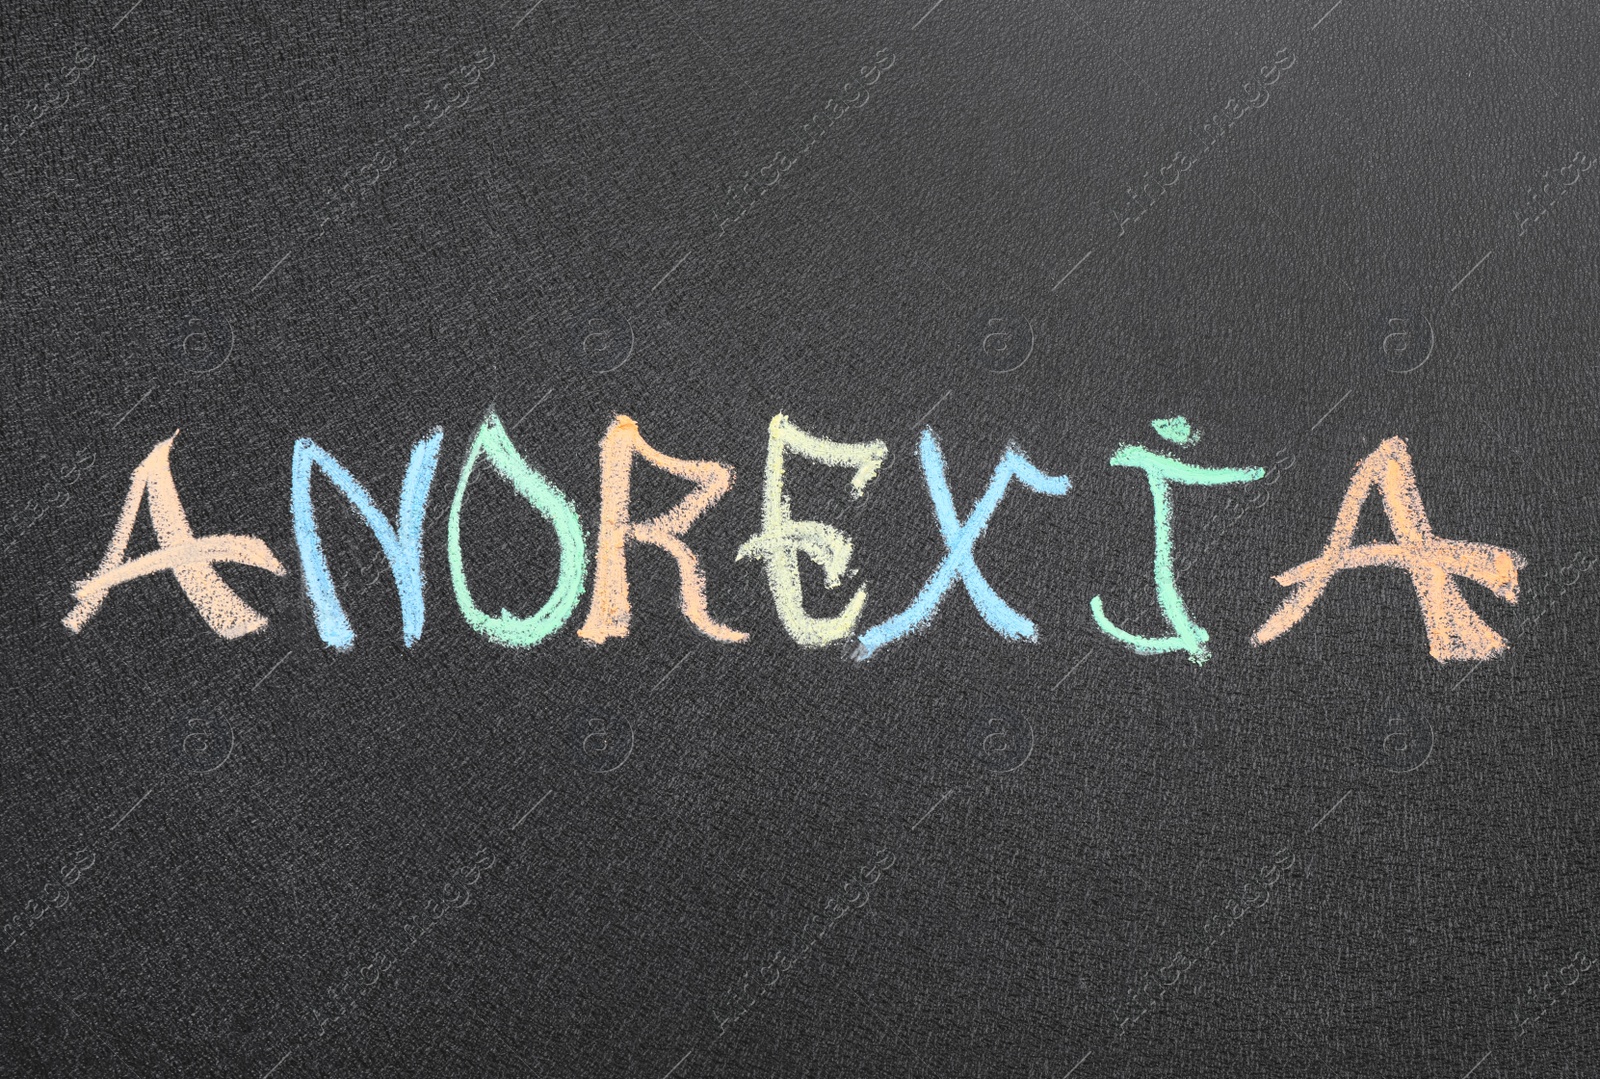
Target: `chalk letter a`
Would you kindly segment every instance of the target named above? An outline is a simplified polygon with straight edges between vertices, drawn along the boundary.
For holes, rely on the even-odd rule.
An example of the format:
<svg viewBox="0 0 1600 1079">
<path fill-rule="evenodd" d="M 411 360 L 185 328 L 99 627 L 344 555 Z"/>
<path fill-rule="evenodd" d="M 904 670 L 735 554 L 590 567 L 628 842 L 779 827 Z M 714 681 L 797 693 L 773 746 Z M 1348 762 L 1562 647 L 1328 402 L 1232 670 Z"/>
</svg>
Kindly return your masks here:
<svg viewBox="0 0 1600 1079">
<path fill-rule="evenodd" d="M 1322 554 L 1273 578 L 1278 584 L 1295 589 L 1251 639 L 1260 646 L 1286 632 L 1303 618 L 1338 571 L 1362 567 L 1389 566 L 1406 570 L 1412 578 L 1427 629 L 1432 657 L 1439 661 L 1488 659 L 1505 652 L 1508 643 L 1469 607 L 1454 577 L 1467 576 L 1511 604 L 1518 602 L 1518 571 L 1526 562 L 1518 552 L 1486 544 L 1440 539 L 1431 531 L 1405 441 L 1391 436 L 1359 464 L 1341 504 L 1330 538 Z M 1375 485 L 1381 490 L 1385 514 L 1397 542 L 1351 546 L 1362 506 Z"/>
<path fill-rule="evenodd" d="M 265 627 L 268 621 L 236 594 L 212 567 L 215 562 L 232 562 L 257 567 L 282 577 L 287 571 L 259 537 L 240 535 L 194 536 L 179 498 L 170 467 L 170 451 L 178 432 L 157 445 L 130 475 L 130 487 L 112 537 L 97 572 L 75 586 L 76 604 L 62 622 L 72 632 L 77 634 L 96 613 L 112 588 L 144 576 L 171 570 L 188 599 L 213 631 L 227 639 L 234 639 Z M 139 509 L 146 500 L 159 547 L 129 562 L 125 557 Z"/>
</svg>

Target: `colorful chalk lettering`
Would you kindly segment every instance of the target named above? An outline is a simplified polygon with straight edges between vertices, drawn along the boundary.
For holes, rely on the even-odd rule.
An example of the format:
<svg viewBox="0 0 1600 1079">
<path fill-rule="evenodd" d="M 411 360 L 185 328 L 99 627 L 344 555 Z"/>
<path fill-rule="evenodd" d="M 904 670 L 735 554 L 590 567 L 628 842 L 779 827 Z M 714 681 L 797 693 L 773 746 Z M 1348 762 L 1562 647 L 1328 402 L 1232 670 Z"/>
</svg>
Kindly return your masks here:
<svg viewBox="0 0 1600 1079">
<path fill-rule="evenodd" d="M 941 536 L 947 548 L 947 554 L 907 609 L 861 634 L 853 659 L 864 661 L 886 645 L 928 625 L 943 598 L 959 580 L 986 623 L 1005 639 L 1038 641 L 1036 625 L 1009 605 L 989 586 L 975 560 L 973 550 L 1014 478 L 1036 494 L 1065 495 L 1071 486 L 1068 477 L 1043 474 L 1015 445 L 1009 446 L 995 469 L 987 488 L 965 521 L 960 520 L 948 484 L 944 457 L 932 429 L 924 428 L 920 440 L 920 459 Z"/>
<path fill-rule="evenodd" d="M 838 614 L 828 618 L 808 616 L 803 602 L 798 555 L 804 553 L 824 571 L 826 588 L 833 589 L 842 585 L 853 552 L 852 540 L 839 529 L 819 521 L 795 521 L 789 499 L 784 490 L 784 459 L 790 452 L 827 466 L 855 469 L 850 485 L 851 497 L 859 499 L 887 456 L 888 446 L 880 440 L 867 443 L 840 443 L 804 432 L 780 412 L 770 421 L 761 531 L 740 547 L 735 559 L 754 558 L 764 560 L 768 581 L 781 622 L 795 643 L 811 649 L 850 637 L 867 599 L 866 587 L 859 588 Z"/>
<path fill-rule="evenodd" d="M 582 517 L 574 500 L 526 460 L 491 407 L 467 445 L 449 509 L 445 549 L 456 606 L 475 632 L 505 648 L 533 648 L 569 624 L 583 596 L 590 559 Z M 1405 440 L 1391 436 L 1357 465 L 1321 554 L 1274 577 L 1292 591 L 1250 639 L 1257 647 L 1278 638 L 1304 619 L 1337 572 L 1387 566 L 1411 575 L 1435 661 L 1481 661 L 1506 653 L 1509 643 L 1468 606 L 1456 578 L 1468 578 L 1516 605 L 1524 557 L 1509 548 L 1440 538 L 1431 531 Z M 750 637 L 711 616 L 702 564 L 684 536 L 733 487 L 735 470 L 721 461 L 673 458 L 648 445 L 633 418 L 616 415 L 599 443 L 599 509 L 588 614 L 575 635 L 594 646 L 629 634 L 631 617 L 626 553 L 633 543 L 657 546 L 677 562 L 681 611 L 698 633 L 736 644 Z M 135 467 L 110 540 L 95 571 L 72 587 L 73 605 L 61 623 L 79 635 L 116 587 L 169 570 L 208 627 L 227 640 L 260 631 L 268 621 L 225 583 L 214 566 L 234 562 L 284 576 L 288 572 L 259 537 L 247 535 L 194 536 L 171 475 L 173 433 Z M 830 615 L 809 614 L 802 590 L 801 555 L 819 566 L 830 591 L 853 577 L 854 539 L 833 524 L 794 517 L 784 466 L 790 455 L 850 472 L 850 496 L 859 500 L 880 472 L 889 452 L 884 441 L 840 442 L 805 431 L 780 412 L 769 422 L 760 529 L 740 546 L 733 560 L 760 562 L 779 620 L 791 641 L 807 649 L 850 640 L 871 598 L 862 584 Z M 392 521 L 347 468 L 309 437 L 293 443 L 289 505 L 305 588 L 321 640 L 338 651 L 352 648 L 356 637 L 333 583 L 312 500 L 312 476 L 320 470 L 372 533 L 384 553 L 399 598 L 405 647 L 420 639 L 425 621 L 424 523 L 444 432 L 438 427 L 412 446 Z M 926 427 L 919 435 L 919 459 L 945 555 L 907 606 L 856 636 L 851 657 L 860 662 L 929 625 L 958 582 L 983 620 L 1005 641 L 1038 641 L 1036 624 L 999 596 L 978 565 L 975 549 L 1014 479 L 1036 494 L 1064 496 L 1073 486 L 1067 476 L 1045 474 L 1014 444 L 1007 447 L 965 520 L 956 508 L 939 439 Z M 471 480 L 484 463 L 550 525 L 558 544 L 557 581 L 532 615 L 483 611 L 473 597 L 463 556 L 463 511 Z M 1090 601 L 1091 620 L 1106 634 L 1142 656 L 1184 651 L 1197 664 L 1210 658 L 1209 632 L 1194 620 L 1176 586 L 1173 487 L 1246 484 L 1264 477 L 1264 469 L 1200 466 L 1142 446 L 1124 444 L 1109 458 L 1109 466 L 1143 469 L 1151 494 L 1154 534 L 1153 578 L 1160 611 L 1173 632 L 1162 637 L 1132 634 L 1111 621 L 1099 594 Z M 641 522 L 631 519 L 631 476 L 635 458 L 693 484 L 693 490 L 667 511 Z M 1395 542 L 1352 544 L 1361 508 L 1376 487 Z M 1150 421 L 1159 437 L 1175 445 L 1192 448 L 1202 437 L 1183 415 Z M 139 510 L 146 505 L 156 536 L 157 548 L 130 560 L 128 551 Z"/>
<path fill-rule="evenodd" d="M 567 623 L 582 596 L 587 560 L 581 520 L 571 500 L 528 463 L 517 450 L 496 413 L 492 408 L 478 429 L 464 459 L 449 514 L 447 529 L 447 556 L 456 600 L 463 617 L 473 628 L 494 642 L 517 649 L 535 646 Z M 502 608 L 500 615 L 490 615 L 479 608 L 472 596 L 465 572 L 461 546 L 461 512 L 472 474 L 481 459 L 550 523 L 560 547 L 558 580 L 550 596 L 533 616 L 519 617 Z"/>
<path fill-rule="evenodd" d="M 1209 633 L 1192 619 L 1177 588 L 1170 488 L 1172 484 L 1211 486 L 1251 482 L 1265 475 L 1264 468 L 1222 468 L 1198 466 L 1139 446 L 1124 444 L 1108 460 L 1111 466 L 1140 468 L 1146 471 L 1153 504 L 1155 549 L 1153 570 L 1159 606 L 1174 633 L 1164 637 L 1150 637 L 1132 634 L 1115 625 L 1106 615 L 1102 598 L 1098 594 L 1091 599 L 1091 614 L 1101 630 L 1140 655 L 1152 655 L 1187 650 L 1193 663 L 1202 664 L 1209 658 Z M 1199 441 L 1182 416 L 1151 423 L 1165 439 L 1186 446 Z"/>
<path fill-rule="evenodd" d="M 1358 465 L 1339 508 L 1329 539 L 1321 555 L 1275 576 L 1276 583 L 1295 589 L 1252 637 L 1252 644 L 1261 645 L 1287 632 L 1306 615 L 1337 572 L 1363 567 L 1386 566 L 1401 569 L 1410 574 L 1424 619 L 1432 657 L 1438 661 L 1490 659 L 1507 651 L 1507 641 L 1470 609 L 1454 577 L 1468 577 L 1511 605 L 1519 602 L 1518 572 L 1527 563 L 1516 551 L 1486 544 L 1441 539 L 1434 534 L 1422 501 L 1406 442 L 1397 436 L 1386 439 Z M 1352 545 L 1361 509 L 1375 486 L 1380 490 L 1384 511 L 1396 542 Z"/>
<path fill-rule="evenodd" d="M 421 538 L 427 501 L 443 436 L 443 428 L 438 428 L 414 445 L 402 485 L 397 524 L 392 525 L 360 482 L 329 453 L 308 437 L 295 442 L 291 470 L 291 502 L 296 538 L 308 595 L 312 602 L 319 634 L 325 643 L 341 651 L 353 647 L 356 636 L 344 612 L 331 577 L 314 512 L 311 491 L 313 468 L 319 468 L 358 512 L 378 541 L 389 566 L 401 603 L 403 639 L 406 647 L 413 645 L 422 633 L 425 609 Z"/>
<path fill-rule="evenodd" d="M 594 587 L 588 617 L 576 635 L 594 644 L 629 634 L 630 614 L 625 550 L 629 542 L 654 545 L 671 554 L 679 565 L 681 609 L 694 628 L 713 639 L 734 644 L 747 640 L 749 635 L 717 622 L 709 613 L 704 575 L 695 554 L 681 538 L 699 517 L 719 501 L 731 487 L 736 476 L 732 466 L 712 461 L 692 461 L 671 457 L 654 449 L 644 440 L 635 420 L 618 414 L 600 443 L 601 479 L 601 504 Z M 635 455 L 666 472 L 695 484 L 695 489 L 671 509 L 647 521 L 633 522 L 630 518 L 631 471 Z"/>
<path fill-rule="evenodd" d="M 171 473 L 170 452 L 178 432 L 156 446 L 131 473 L 129 490 L 102 561 L 95 573 L 75 586 L 75 604 L 62 623 L 76 635 L 97 612 L 112 588 L 151 574 L 170 571 L 207 626 L 226 639 L 234 639 L 264 628 L 268 621 L 233 591 L 214 570 L 214 563 L 229 562 L 252 566 L 283 577 L 287 571 L 259 537 L 240 535 L 194 537 Z M 125 558 L 140 506 L 147 501 L 158 548 L 130 561 Z"/>
</svg>

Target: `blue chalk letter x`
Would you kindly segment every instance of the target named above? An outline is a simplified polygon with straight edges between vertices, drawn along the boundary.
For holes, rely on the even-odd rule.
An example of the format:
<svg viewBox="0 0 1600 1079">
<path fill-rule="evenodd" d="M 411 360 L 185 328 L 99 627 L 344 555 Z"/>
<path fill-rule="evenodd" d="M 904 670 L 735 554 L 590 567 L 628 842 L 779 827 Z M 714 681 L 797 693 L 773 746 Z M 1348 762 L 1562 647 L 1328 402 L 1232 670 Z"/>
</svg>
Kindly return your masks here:
<svg viewBox="0 0 1600 1079">
<path fill-rule="evenodd" d="M 948 484 L 944 459 L 938 441 L 930 429 L 923 429 L 920 441 L 921 463 L 947 554 L 907 609 L 861 634 L 853 659 L 866 660 L 880 648 L 928 624 L 945 595 L 959 579 L 981 616 L 997 633 L 1008 639 L 1038 640 L 1036 625 L 1011 607 L 990 586 L 974 560 L 973 547 L 986 528 L 1013 477 L 1035 493 L 1065 495 L 1071 486 L 1067 476 L 1050 476 L 1037 469 L 1019 449 L 1010 445 L 995 469 L 988 486 L 965 522 L 959 519 Z"/>
</svg>

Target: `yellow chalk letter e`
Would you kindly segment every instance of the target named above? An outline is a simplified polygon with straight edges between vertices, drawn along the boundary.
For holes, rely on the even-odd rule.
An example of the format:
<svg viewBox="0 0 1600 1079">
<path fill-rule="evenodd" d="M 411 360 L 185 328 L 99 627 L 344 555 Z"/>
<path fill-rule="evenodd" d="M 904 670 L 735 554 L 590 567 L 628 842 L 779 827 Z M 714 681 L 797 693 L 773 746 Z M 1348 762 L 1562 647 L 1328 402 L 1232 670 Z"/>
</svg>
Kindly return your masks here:
<svg viewBox="0 0 1600 1079">
<path fill-rule="evenodd" d="M 826 587 L 833 589 L 842 585 L 854 547 L 848 535 L 827 523 L 793 519 L 790 500 L 784 491 L 784 460 L 787 451 L 828 466 L 854 469 L 850 496 L 858 499 L 887 456 L 887 445 L 880 440 L 867 443 L 840 443 L 802 431 L 780 412 L 770 421 L 761 532 L 742 544 L 735 559 L 757 558 L 765 560 L 769 584 L 780 619 L 791 637 L 803 647 L 819 647 L 850 636 L 866 600 L 866 588 L 860 587 L 837 615 L 824 618 L 808 616 L 803 605 L 799 557 L 802 552 L 824 570 Z"/>
</svg>

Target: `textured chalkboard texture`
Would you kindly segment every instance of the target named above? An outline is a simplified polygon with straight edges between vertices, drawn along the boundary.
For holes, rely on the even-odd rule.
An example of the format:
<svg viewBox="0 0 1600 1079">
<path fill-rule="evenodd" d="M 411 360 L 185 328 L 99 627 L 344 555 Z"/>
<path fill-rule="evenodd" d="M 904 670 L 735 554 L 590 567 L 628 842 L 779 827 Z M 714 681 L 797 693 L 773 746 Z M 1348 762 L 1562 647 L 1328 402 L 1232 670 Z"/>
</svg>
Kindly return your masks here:
<svg viewBox="0 0 1600 1079">
<path fill-rule="evenodd" d="M 1595 460 L 1600 16 L 1580 3 L 1075 3 L 893 0 L 865 5 L 674 2 L 29 3 L 0 12 L 5 436 L 0 771 L 0 1073 L 20 1075 L 239 1076 L 1433 1076 L 1593 1075 L 1600 1043 Z M 730 465 L 733 488 L 688 530 L 713 618 L 750 639 L 713 641 L 680 613 L 677 563 L 660 547 L 630 545 L 631 632 L 594 645 L 579 638 L 595 583 L 560 630 L 528 649 L 497 644 L 462 617 L 449 567 L 449 508 L 469 445 L 491 407 L 520 455 L 577 508 L 591 569 L 600 529 L 600 441 L 621 414 L 662 454 Z M 761 559 L 734 557 L 761 525 L 769 423 L 780 412 L 811 435 L 886 445 L 885 467 L 853 501 L 848 470 L 789 457 L 791 512 L 852 537 L 851 571 L 834 590 L 810 560 L 799 571 L 808 610 L 829 615 L 865 586 L 859 631 L 904 610 L 947 553 L 918 452 L 924 427 L 938 436 L 957 513 L 968 514 L 1009 445 L 1070 492 L 1009 487 L 972 555 L 983 582 L 1037 628 L 1036 641 L 997 634 L 957 580 L 929 625 L 862 658 L 853 639 L 802 649 L 782 624 Z M 1463 578 L 1460 594 L 1509 647 L 1483 662 L 1434 658 L 1412 576 L 1392 566 L 1344 570 L 1288 633 L 1250 643 L 1289 591 L 1272 578 L 1320 554 L 1359 463 L 1400 437 L 1435 535 L 1515 551 L 1518 603 Z M 256 536 L 285 572 L 219 562 L 220 580 L 267 623 L 232 640 L 213 631 L 171 572 L 119 584 L 73 633 L 74 586 L 101 565 L 137 466 L 175 432 L 169 470 L 195 536 Z M 392 520 L 413 445 L 444 429 L 421 542 L 426 624 L 409 648 L 384 550 L 322 471 L 311 487 L 331 576 L 357 640 L 338 651 L 318 631 L 290 508 L 295 440 L 309 438 L 357 477 Z M 558 536 L 508 481 L 480 462 L 461 513 L 460 551 L 479 608 L 530 615 L 558 583 Z M 1098 628 L 1089 602 L 1132 634 L 1169 633 L 1153 580 L 1153 496 L 1142 470 L 1110 464 L 1124 443 L 1206 466 L 1269 470 L 1250 485 L 1171 487 L 1178 589 L 1210 652 L 1138 655 Z M 692 485 L 637 460 L 634 519 L 670 508 Z M 1374 494 L 1355 540 L 1387 543 L 1391 529 Z M 1201 440 L 1165 443 L 1150 422 L 1184 416 Z M 158 547 L 141 508 L 127 557 Z"/>
</svg>

